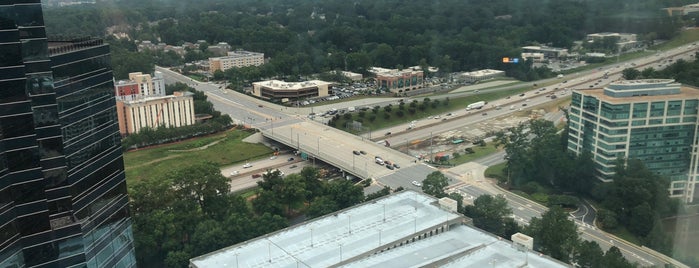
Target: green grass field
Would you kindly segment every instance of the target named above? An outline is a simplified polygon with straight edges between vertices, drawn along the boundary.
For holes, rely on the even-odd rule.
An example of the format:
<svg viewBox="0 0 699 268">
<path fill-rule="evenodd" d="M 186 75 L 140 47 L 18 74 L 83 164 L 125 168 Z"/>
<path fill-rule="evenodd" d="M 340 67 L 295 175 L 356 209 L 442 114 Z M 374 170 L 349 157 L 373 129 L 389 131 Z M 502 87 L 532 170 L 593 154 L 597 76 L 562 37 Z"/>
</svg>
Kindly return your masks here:
<svg viewBox="0 0 699 268">
<path fill-rule="evenodd" d="M 468 154 L 464 152 L 459 152 L 459 157 L 451 159 L 447 162 L 454 165 L 458 165 L 469 162 L 474 160 L 494 153 L 498 150 L 493 143 L 488 143 L 485 147 L 478 146 L 470 147 L 474 150 L 474 154 Z"/>
<path fill-rule="evenodd" d="M 245 143 L 241 140 L 250 135 L 250 133 L 238 130 L 233 130 L 209 136 L 151 148 L 128 152 L 124 154 L 125 169 L 127 181 L 131 181 L 154 176 L 160 176 L 170 171 L 197 163 L 206 162 L 211 162 L 221 166 L 237 163 L 251 159 L 265 157 L 271 154 L 272 150 L 261 144 L 253 144 Z M 200 148 L 214 142 L 219 142 L 204 149 L 199 150 L 195 148 Z"/>
</svg>

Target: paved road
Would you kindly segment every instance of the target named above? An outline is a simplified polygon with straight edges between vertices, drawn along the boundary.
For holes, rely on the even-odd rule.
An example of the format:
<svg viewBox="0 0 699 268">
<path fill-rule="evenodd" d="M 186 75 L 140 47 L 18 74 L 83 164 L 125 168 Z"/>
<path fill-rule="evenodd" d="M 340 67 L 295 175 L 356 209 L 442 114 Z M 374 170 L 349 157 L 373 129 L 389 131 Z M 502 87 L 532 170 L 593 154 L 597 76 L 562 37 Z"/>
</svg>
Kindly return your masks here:
<svg viewBox="0 0 699 268">
<path fill-rule="evenodd" d="M 296 138 L 297 147 L 323 159 L 328 163 L 350 169 L 358 176 L 369 176 L 381 178 L 392 172 L 382 166 L 365 164 L 364 172 L 357 171 L 356 157 L 350 152 L 356 148 L 370 148 L 374 150 L 373 154 L 380 154 L 400 162 L 405 167 L 423 165 L 411 162 L 413 158 L 391 150 L 359 137 L 348 137 L 333 130 L 317 131 L 320 124 L 313 122 L 305 122 L 305 115 L 309 113 L 309 108 L 287 108 L 267 103 L 239 93 L 220 89 L 218 85 L 194 82 L 169 71 L 158 68 L 165 74 L 167 82 L 180 81 L 193 85 L 199 90 L 206 92 L 216 109 L 228 114 L 237 121 L 262 129 L 264 133 L 292 147 Z M 428 121 L 426 127 L 410 131 L 402 140 L 422 139 L 436 133 L 447 131 L 455 125 L 467 125 L 478 121 L 491 120 L 499 116 L 514 112 L 515 107 L 532 107 L 552 100 L 544 95 L 554 92 L 564 97 L 571 92 L 565 88 L 584 88 L 600 86 L 599 81 L 608 70 L 610 77 L 606 83 L 617 78 L 623 64 L 633 65 L 629 61 L 616 67 L 602 68 L 567 77 L 565 81 L 557 84 L 558 90 L 548 88 L 541 93 L 541 88 L 526 92 L 522 99 L 517 96 L 494 101 L 482 110 L 468 112 L 457 119 L 447 120 L 448 124 L 433 124 Z M 617 245 L 627 257 L 644 265 L 659 265 L 664 262 L 633 246 L 612 238 L 593 227 L 588 228 L 585 223 L 580 223 L 584 238 L 595 240 L 604 248 L 607 240 L 609 245 Z M 541 212 L 535 203 L 512 194 L 505 193 L 513 209 L 515 219 L 524 222 Z M 668 52 L 632 61 L 638 69 L 660 62 L 669 57 L 679 57 L 678 55 L 687 51 L 694 51 L 694 47 L 682 47 Z M 466 188 L 458 188 L 461 184 L 457 182 L 454 189 L 476 196 L 480 192 L 469 192 L 471 187 L 476 188 L 486 187 L 486 191 L 499 191 L 488 188 L 484 181 L 476 179 L 476 184 Z M 471 180 L 475 176 L 482 176 L 482 170 L 478 172 L 446 172 L 457 175 L 451 178 L 463 181 L 466 174 L 470 174 Z M 393 145 L 400 144 L 401 138 L 394 134 L 405 130 L 408 126 L 399 126 L 397 131 L 392 135 Z M 320 139 L 324 139 L 323 151 L 320 150 Z M 313 134 L 300 135 L 300 130 Z M 315 127 L 313 132 L 308 131 L 310 125 Z M 406 180 L 401 180 L 402 183 L 411 183 Z M 496 106 L 504 107 L 497 111 Z M 456 94 L 473 94 L 470 92 Z M 514 109 L 505 108 L 509 105 Z M 338 103 L 332 105 L 338 108 Z M 296 127 L 296 137 L 293 136 Z M 285 134 L 288 128 L 289 135 Z"/>
</svg>

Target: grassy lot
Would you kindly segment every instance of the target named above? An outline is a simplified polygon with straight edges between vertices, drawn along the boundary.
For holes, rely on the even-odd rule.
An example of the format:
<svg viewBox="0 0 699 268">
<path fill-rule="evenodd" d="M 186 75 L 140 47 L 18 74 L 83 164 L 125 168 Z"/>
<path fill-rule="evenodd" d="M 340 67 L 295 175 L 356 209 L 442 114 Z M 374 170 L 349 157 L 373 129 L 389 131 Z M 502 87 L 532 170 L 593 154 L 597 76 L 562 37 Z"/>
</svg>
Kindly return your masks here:
<svg viewBox="0 0 699 268">
<path fill-rule="evenodd" d="M 694 42 L 699 41 L 699 29 L 690 29 L 681 31 L 680 35 L 667 42 L 651 47 L 651 49 L 660 50 L 665 50 Z"/>
<path fill-rule="evenodd" d="M 233 130 L 209 136 L 157 147 L 135 151 L 128 152 L 124 154 L 126 177 L 128 181 L 154 176 L 159 176 L 172 170 L 197 163 L 206 162 L 211 162 L 221 166 L 241 162 L 250 159 L 264 157 L 272 153 L 272 150 L 260 144 L 248 144 L 241 140 L 250 135 L 250 133 L 239 130 Z M 217 143 L 201 150 L 195 149 L 215 142 Z"/>
<path fill-rule="evenodd" d="M 485 146 L 476 146 L 472 147 L 475 153 L 469 154 L 463 152 L 459 152 L 459 158 L 453 158 L 448 161 L 449 163 L 454 165 L 458 165 L 469 162 L 482 157 L 492 154 L 501 149 L 496 148 L 493 143 L 489 143 Z"/>
<path fill-rule="evenodd" d="M 504 162 L 499 164 L 488 167 L 484 173 L 485 177 L 490 178 L 502 179 L 506 179 L 507 178 L 507 174 L 505 174 L 505 170 L 508 162 Z"/>
</svg>

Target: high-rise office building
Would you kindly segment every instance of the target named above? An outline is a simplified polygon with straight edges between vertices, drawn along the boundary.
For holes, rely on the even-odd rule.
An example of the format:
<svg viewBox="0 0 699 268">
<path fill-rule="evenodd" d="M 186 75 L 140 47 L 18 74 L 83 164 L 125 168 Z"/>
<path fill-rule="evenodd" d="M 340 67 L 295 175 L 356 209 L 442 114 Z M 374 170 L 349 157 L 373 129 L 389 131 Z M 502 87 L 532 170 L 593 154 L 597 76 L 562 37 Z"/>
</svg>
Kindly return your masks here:
<svg viewBox="0 0 699 268">
<path fill-rule="evenodd" d="M 116 112 L 108 45 L 97 39 L 51 39 L 46 37 L 40 0 L 0 1 L 0 109 L 0 267 L 134 267 L 135 263 L 132 235 Z"/>
<path fill-rule="evenodd" d="M 602 180 L 609 180 L 614 173 L 615 164 L 618 158 L 629 159 L 639 159 L 652 171 L 671 180 L 669 191 L 671 196 L 681 198 L 688 202 L 693 202 L 699 186 L 698 129 L 699 89 L 682 85 L 670 79 L 655 79 L 651 80 L 633 80 L 613 82 L 603 89 L 577 90 L 573 91 L 570 113 L 568 145 L 569 150 L 579 154 L 585 151 L 592 153 L 598 176 Z"/>
</svg>

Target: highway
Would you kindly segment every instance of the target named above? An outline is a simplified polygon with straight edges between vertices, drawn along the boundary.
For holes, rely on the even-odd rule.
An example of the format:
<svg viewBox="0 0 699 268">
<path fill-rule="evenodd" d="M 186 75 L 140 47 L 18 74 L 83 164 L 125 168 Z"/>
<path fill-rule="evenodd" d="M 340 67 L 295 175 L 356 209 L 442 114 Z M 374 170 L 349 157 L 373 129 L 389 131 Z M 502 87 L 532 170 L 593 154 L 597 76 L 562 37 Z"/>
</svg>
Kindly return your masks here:
<svg viewBox="0 0 699 268">
<path fill-rule="evenodd" d="M 380 181 L 385 177 L 397 176 L 401 178 L 392 180 L 405 188 L 417 188 L 411 184 L 411 177 L 415 180 L 422 180 L 425 173 L 436 169 L 415 161 L 413 157 L 377 144 L 366 138 L 352 135 L 307 119 L 306 115 L 314 108 L 290 108 L 268 103 L 240 93 L 222 89 L 219 85 L 192 81 L 186 77 L 163 68 L 157 67 L 164 75 L 167 83 L 177 81 L 189 84 L 197 89 L 205 92 L 216 109 L 231 116 L 236 122 L 260 129 L 265 136 L 307 153 L 356 176 L 365 178 L 370 177 Z M 572 89 L 579 89 L 602 86 L 618 78 L 623 65 L 645 68 L 669 58 L 692 57 L 687 54 L 695 51 L 695 46 L 681 47 L 647 57 L 573 75 L 569 75 L 558 84 L 548 87 L 543 92 L 539 87 L 525 93 L 524 97 L 515 96 L 491 102 L 481 110 L 471 111 L 455 111 L 456 115 L 445 124 L 438 120 L 419 120 L 415 129 L 406 131 L 407 125 L 398 126 L 384 130 L 373 132 L 384 133 L 390 131 L 393 146 L 412 140 L 423 139 L 432 135 L 482 121 L 491 120 L 516 112 L 521 108 L 530 108 L 552 101 L 547 95 L 552 93 L 562 97 L 568 96 Z M 524 223 L 544 212 L 545 208 L 533 202 L 502 190 L 483 178 L 485 167 L 502 160 L 501 155 L 496 155 L 489 159 L 479 160 L 484 164 L 472 163 L 446 170 L 445 174 L 452 179 L 448 190 L 461 192 L 468 201 L 484 193 L 505 195 L 513 210 L 513 217 L 518 221 Z M 639 247 L 628 243 L 596 229 L 587 222 L 576 220 L 583 238 L 597 241 L 603 249 L 616 245 L 627 258 L 644 266 L 662 265 L 666 257 L 651 255 Z M 375 155 L 400 164 L 400 169 L 390 170 L 373 162 Z M 382 99 L 377 101 L 367 100 L 373 104 L 398 101 Z M 352 150 L 366 151 L 367 155 L 353 155 Z M 602 79 L 607 70 L 609 79 Z M 332 107 L 340 108 L 342 104 L 333 104 Z M 322 111 L 323 107 L 315 107 L 316 111 Z M 379 140 L 385 137 L 371 137 Z M 458 94 L 473 94 L 467 92 Z"/>
</svg>

